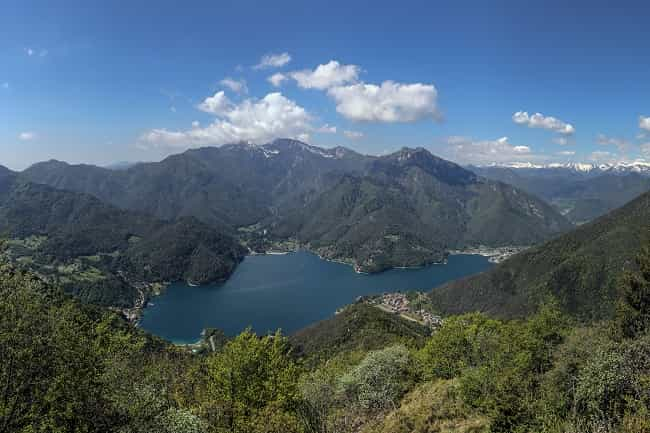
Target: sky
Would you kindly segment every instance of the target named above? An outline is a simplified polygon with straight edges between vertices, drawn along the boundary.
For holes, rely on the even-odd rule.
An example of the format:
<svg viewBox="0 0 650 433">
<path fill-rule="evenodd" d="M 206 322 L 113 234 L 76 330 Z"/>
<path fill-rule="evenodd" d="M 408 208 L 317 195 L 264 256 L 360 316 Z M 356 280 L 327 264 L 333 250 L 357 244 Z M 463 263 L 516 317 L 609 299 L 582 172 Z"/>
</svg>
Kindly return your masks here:
<svg viewBox="0 0 650 433">
<path fill-rule="evenodd" d="M 321 147 L 345 146 L 367 154 L 384 154 L 406 147 L 425 147 L 434 153 L 460 163 L 650 161 L 650 3 L 641 1 L 448 1 L 234 1 L 57 1 L 3 0 L 0 11 L 0 164 L 20 170 L 35 162 L 50 159 L 106 165 L 120 161 L 154 161 L 189 148 L 239 142 L 261 144 L 282 137 L 296 138 Z"/>
</svg>

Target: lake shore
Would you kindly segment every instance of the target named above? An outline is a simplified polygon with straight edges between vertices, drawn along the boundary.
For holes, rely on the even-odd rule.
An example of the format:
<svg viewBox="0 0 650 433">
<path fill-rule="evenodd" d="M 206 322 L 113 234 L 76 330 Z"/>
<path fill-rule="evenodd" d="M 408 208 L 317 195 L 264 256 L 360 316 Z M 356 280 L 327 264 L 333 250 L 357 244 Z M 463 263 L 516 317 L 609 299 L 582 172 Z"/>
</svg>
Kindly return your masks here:
<svg viewBox="0 0 650 433">
<path fill-rule="evenodd" d="M 491 263 L 497 264 L 506 260 L 514 255 L 526 250 L 531 246 L 516 246 L 490 247 L 479 245 L 479 246 L 456 250 L 450 250 L 449 253 L 453 255 L 462 254 L 480 255 L 488 258 Z"/>
</svg>

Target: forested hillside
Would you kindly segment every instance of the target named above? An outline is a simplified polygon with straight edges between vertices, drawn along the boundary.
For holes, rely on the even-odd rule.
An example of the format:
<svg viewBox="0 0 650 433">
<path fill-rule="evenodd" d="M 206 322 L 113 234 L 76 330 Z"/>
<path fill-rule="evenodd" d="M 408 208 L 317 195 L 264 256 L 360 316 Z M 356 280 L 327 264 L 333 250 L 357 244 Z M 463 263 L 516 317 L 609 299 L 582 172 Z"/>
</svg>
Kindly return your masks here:
<svg viewBox="0 0 650 433">
<path fill-rule="evenodd" d="M 480 244 L 493 246 L 534 244 L 567 230 L 572 226 L 547 204 L 508 185 L 483 179 L 457 165 L 434 156 L 424 149 L 405 149 L 378 159 L 369 164 L 363 175 L 344 175 L 334 186 L 271 226 L 270 233 L 281 238 L 293 236 L 325 257 L 353 263 L 362 271 L 377 271 L 396 266 L 413 266 L 440 261 L 445 257 L 446 251 Z"/>
<path fill-rule="evenodd" d="M 552 300 L 539 306 L 527 319 L 499 320 L 477 313 L 446 317 L 440 327 L 432 331 L 370 306 L 355 306 L 286 340 L 281 334 L 259 337 L 249 331 L 198 351 L 172 346 L 140 332 L 111 312 L 81 304 L 34 276 L 3 264 L 0 268 L 0 379 L 4 385 L 0 401 L 0 424 L 5 432 L 48 432 L 271 433 L 384 432 L 389 433 L 470 432 L 647 432 L 650 427 L 650 337 L 650 251 L 647 247 L 637 260 L 638 271 L 628 274 L 619 287 L 617 315 L 610 321 L 585 327 L 576 325 Z"/>
<path fill-rule="evenodd" d="M 611 317 L 614 312 L 618 283 L 625 272 L 634 269 L 634 258 L 642 245 L 650 241 L 650 193 L 646 193 L 621 208 L 555 239 L 519 254 L 484 273 L 449 283 L 433 290 L 431 296 L 441 311 L 452 314 L 470 311 L 482 311 L 503 317 L 522 317 L 534 310 L 536 304 L 550 296 L 558 300 L 564 310 L 583 319 L 599 319 Z"/>
<path fill-rule="evenodd" d="M 122 210 L 103 203 L 91 195 L 58 190 L 44 185 L 25 183 L 11 175 L 0 178 L 0 232 L 5 239 L 5 254 L 20 265 L 64 286 L 69 291 L 78 295 L 85 301 L 104 305 L 131 306 L 149 290 L 150 284 L 183 279 L 201 283 L 227 278 L 244 255 L 244 251 L 226 231 L 207 226 L 194 218 L 186 218 L 171 222 L 161 221 L 142 213 Z"/>
</svg>

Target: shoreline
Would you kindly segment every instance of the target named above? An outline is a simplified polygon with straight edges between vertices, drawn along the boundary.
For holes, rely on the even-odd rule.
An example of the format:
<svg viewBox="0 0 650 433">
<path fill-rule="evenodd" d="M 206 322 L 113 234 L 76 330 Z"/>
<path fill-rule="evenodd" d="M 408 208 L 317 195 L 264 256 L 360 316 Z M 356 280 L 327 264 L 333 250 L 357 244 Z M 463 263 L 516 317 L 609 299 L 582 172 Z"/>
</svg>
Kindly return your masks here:
<svg viewBox="0 0 650 433">
<path fill-rule="evenodd" d="M 302 251 L 312 254 L 324 261 L 343 265 L 351 267 L 356 274 L 365 275 L 371 275 L 393 270 L 413 270 L 422 269 L 436 265 L 444 265 L 448 264 L 447 255 L 480 255 L 488 258 L 491 263 L 499 263 L 498 259 L 507 253 L 513 255 L 517 252 L 522 251 L 529 247 L 515 247 L 515 246 L 492 248 L 483 247 L 469 248 L 461 250 L 449 250 L 443 260 L 411 266 L 392 266 L 382 270 L 373 272 L 365 271 L 358 265 L 352 262 L 341 259 L 327 258 L 316 251 L 304 246 L 291 251 L 275 251 L 271 250 L 264 252 L 259 252 L 251 251 L 244 257 L 251 256 L 283 256 Z M 150 300 L 162 294 L 171 284 L 183 282 L 190 287 L 199 287 L 204 284 L 198 284 L 188 280 L 180 280 L 176 281 L 159 283 L 148 283 L 151 284 L 161 284 L 159 290 L 147 294 L 139 299 L 133 307 L 127 308 L 115 308 L 115 310 L 121 313 L 127 320 L 137 327 L 145 309 L 150 306 Z M 228 281 L 230 275 L 226 278 L 207 283 L 205 285 Z M 185 343 L 190 345 L 195 343 Z"/>
</svg>

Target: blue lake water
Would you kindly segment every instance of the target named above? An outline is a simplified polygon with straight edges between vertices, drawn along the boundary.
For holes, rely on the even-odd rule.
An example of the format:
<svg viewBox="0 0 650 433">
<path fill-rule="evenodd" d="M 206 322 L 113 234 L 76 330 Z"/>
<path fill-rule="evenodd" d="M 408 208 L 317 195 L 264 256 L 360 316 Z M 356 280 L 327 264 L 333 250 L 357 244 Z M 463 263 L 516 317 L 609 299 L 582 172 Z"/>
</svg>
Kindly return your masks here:
<svg viewBox="0 0 650 433">
<path fill-rule="evenodd" d="M 265 333 L 280 328 L 286 335 L 312 323 L 332 316 L 337 308 L 353 302 L 358 296 L 388 292 L 412 290 L 427 290 L 447 281 L 483 271 L 492 266 L 485 257 L 474 255 L 455 255 L 449 257 L 447 264 L 438 264 L 416 269 L 395 269 L 372 275 L 355 273 L 350 266 L 323 260 L 313 254 L 303 251 L 284 255 L 247 256 L 229 279 L 224 283 L 195 287 L 182 283 L 171 284 L 161 296 L 152 299 L 153 305 L 146 308 L 140 324 L 143 329 L 177 343 L 195 342 L 203 329 L 209 327 L 220 328 L 229 335 L 235 335 L 250 325 L 256 333 Z"/>
</svg>

